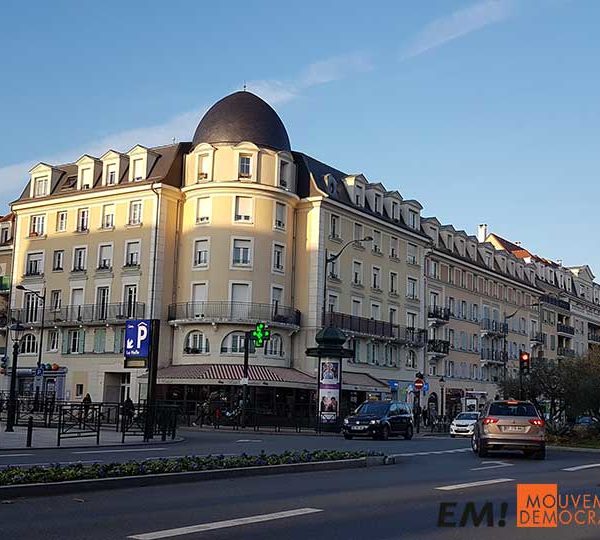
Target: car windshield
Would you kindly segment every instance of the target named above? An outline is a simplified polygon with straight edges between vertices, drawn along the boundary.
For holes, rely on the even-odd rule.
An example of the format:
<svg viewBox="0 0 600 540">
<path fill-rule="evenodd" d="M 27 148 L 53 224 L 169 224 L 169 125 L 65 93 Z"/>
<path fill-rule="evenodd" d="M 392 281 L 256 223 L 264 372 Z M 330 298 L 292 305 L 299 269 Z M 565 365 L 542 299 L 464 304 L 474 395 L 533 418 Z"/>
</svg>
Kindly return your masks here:
<svg viewBox="0 0 600 540">
<path fill-rule="evenodd" d="M 477 414 L 479 413 L 460 413 L 456 418 L 456 420 L 477 420 L 479 415 Z"/>
<path fill-rule="evenodd" d="M 538 415 L 536 410 L 532 403 L 519 402 L 515 403 L 507 402 L 499 402 L 491 404 L 489 414 L 493 416 L 509 416 L 532 417 L 537 417 Z"/>
<path fill-rule="evenodd" d="M 361 414 L 378 415 L 380 416 L 385 414 L 389 408 L 389 404 L 380 402 L 369 402 L 367 403 L 363 403 L 355 412 L 355 414 Z"/>
</svg>

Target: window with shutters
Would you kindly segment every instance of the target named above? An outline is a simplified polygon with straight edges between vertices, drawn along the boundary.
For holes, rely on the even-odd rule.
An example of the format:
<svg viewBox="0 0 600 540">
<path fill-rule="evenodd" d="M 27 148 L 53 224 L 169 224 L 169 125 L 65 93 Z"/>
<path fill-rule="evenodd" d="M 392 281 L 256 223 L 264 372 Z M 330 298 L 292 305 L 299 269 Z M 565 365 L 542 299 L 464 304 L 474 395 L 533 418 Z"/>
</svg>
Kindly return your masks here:
<svg viewBox="0 0 600 540">
<path fill-rule="evenodd" d="M 381 269 L 378 267 L 373 266 L 372 268 L 372 272 L 371 287 L 376 290 L 381 290 Z"/>
<path fill-rule="evenodd" d="M 98 328 L 94 330 L 94 353 L 102 353 L 106 352 L 106 328 Z"/>
<path fill-rule="evenodd" d="M 77 232 L 87 232 L 89 229 L 89 209 L 86 208 L 78 210 L 77 227 Z"/>
<path fill-rule="evenodd" d="M 143 180 L 144 176 L 143 167 L 143 158 L 133 159 L 133 166 L 132 164 L 133 170 L 133 181 L 139 181 Z"/>
<path fill-rule="evenodd" d="M 200 331 L 192 331 L 187 334 L 184 345 L 184 354 L 205 354 L 210 352 L 210 346 L 208 338 Z"/>
<path fill-rule="evenodd" d="M 398 274 L 395 272 L 390 272 L 389 290 L 390 294 L 394 295 L 398 294 Z"/>
<path fill-rule="evenodd" d="M 330 214 L 330 218 L 329 237 L 332 239 L 341 239 L 340 221 L 340 217 L 334 214 Z"/>
<path fill-rule="evenodd" d="M 105 244 L 99 246 L 99 252 L 98 269 L 104 270 L 108 270 L 112 268 L 113 248 L 111 244 Z"/>
<path fill-rule="evenodd" d="M 23 303 L 25 314 L 25 323 L 34 323 L 38 321 L 38 317 L 42 314 L 39 311 L 39 303 L 40 301 L 37 295 L 31 292 L 27 292 L 24 296 L 24 303 Z"/>
<path fill-rule="evenodd" d="M 207 268 L 209 263 L 209 239 L 203 238 L 195 241 L 194 248 L 194 267 L 199 268 Z"/>
<path fill-rule="evenodd" d="M 359 223 L 354 223 L 353 230 L 353 240 L 358 241 L 363 239 L 364 238 L 363 229 L 363 225 Z M 354 246 L 355 247 L 363 247 L 359 244 Z"/>
<path fill-rule="evenodd" d="M 86 257 L 87 249 L 84 247 L 79 247 L 74 249 L 73 256 L 73 266 L 72 270 L 75 272 L 82 271 L 86 271 Z"/>
<path fill-rule="evenodd" d="M 114 204 L 108 204 L 103 206 L 102 221 L 101 228 L 106 229 L 114 229 L 114 221 L 115 209 Z"/>
<path fill-rule="evenodd" d="M 35 215 L 31 216 L 30 221 L 29 237 L 37 237 L 45 235 L 45 215 L 41 214 L 42 215 Z"/>
<path fill-rule="evenodd" d="M 373 232 L 372 251 L 377 254 L 380 254 L 382 251 L 382 237 L 381 232 L 377 230 L 373 230 Z"/>
<path fill-rule="evenodd" d="M 240 178 L 250 178 L 252 174 L 252 164 L 251 162 L 252 158 L 250 155 L 242 154 L 239 157 L 238 172 Z"/>
<path fill-rule="evenodd" d="M 139 266 L 140 262 L 140 241 L 129 241 L 126 245 L 125 262 L 124 266 L 129 267 L 134 267 Z"/>
<path fill-rule="evenodd" d="M 31 253 L 27 254 L 26 263 L 26 270 L 25 274 L 28 276 L 40 276 L 43 272 L 43 253 L 37 252 L 39 253 Z"/>
<path fill-rule="evenodd" d="M 142 201 L 138 200 L 130 202 L 129 208 L 129 212 L 128 225 L 140 225 L 142 222 Z"/>
<path fill-rule="evenodd" d="M 62 303 L 62 290 L 52 290 L 50 296 L 50 309 L 53 311 L 59 311 L 61 307 Z"/>
<path fill-rule="evenodd" d="M 48 176 L 38 177 L 34 179 L 34 197 L 43 197 L 48 195 Z"/>
<path fill-rule="evenodd" d="M 281 230 L 286 230 L 286 205 L 282 203 L 276 202 L 275 205 L 275 228 Z"/>
<path fill-rule="evenodd" d="M 390 247 L 389 256 L 394 259 L 398 258 L 399 252 L 399 241 L 397 237 L 391 236 L 390 239 Z"/>
<path fill-rule="evenodd" d="M 108 164 L 106 168 L 106 173 L 105 184 L 108 185 L 113 185 L 117 183 L 117 180 L 116 176 L 117 172 L 117 166 L 114 162 L 113 164 Z"/>
<path fill-rule="evenodd" d="M 355 298 L 353 298 L 351 307 L 352 315 L 358 317 L 362 316 L 362 300 Z"/>
<path fill-rule="evenodd" d="M 126 314 L 127 318 L 135 317 L 138 310 L 137 299 L 137 285 L 126 285 L 124 288 L 124 301 L 126 310 Z"/>
<path fill-rule="evenodd" d="M 358 261 L 353 261 L 352 272 L 352 284 L 361 286 L 363 282 L 363 267 L 362 262 Z"/>
<path fill-rule="evenodd" d="M 197 157 L 197 182 L 207 181 L 209 179 L 209 175 L 210 155 L 208 154 L 199 154 Z"/>
<path fill-rule="evenodd" d="M 240 223 L 253 223 L 253 201 L 251 197 L 236 196 L 235 201 L 235 208 L 234 221 Z"/>
<path fill-rule="evenodd" d="M 416 245 L 409 243 L 407 245 L 407 262 L 410 264 L 414 264 L 414 265 L 418 264 L 418 257 L 417 259 L 418 248 Z"/>
<path fill-rule="evenodd" d="M 272 262 L 273 266 L 272 267 L 274 272 L 280 273 L 284 273 L 285 255 L 285 246 L 277 243 L 273 245 L 273 258 Z"/>
<path fill-rule="evenodd" d="M 60 271 L 64 270 L 64 250 L 56 250 L 53 254 L 53 268 L 52 266 L 53 271 Z"/>
<path fill-rule="evenodd" d="M 56 231 L 59 232 L 63 232 L 67 230 L 67 217 L 68 215 L 66 211 L 61 211 L 57 213 Z"/>
<path fill-rule="evenodd" d="M 197 209 L 196 224 L 209 224 L 211 220 L 211 201 L 210 197 L 199 197 L 197 204 Z"/>
<path fill-rule="evenodd" d="M 64 334 L 65 338 L 63 345 L 63 353 L 68 354 L 82 354 L 84 350 L 85 331 L 81 329 L 72 329 L 74 330 L 69 330 Z"/>
<path fill-rule="evenodd" d="M 233 239 L 233 247 L 232 262 L 233 266 L 239 266 L 246 267 L 251 266 L 252 262 L 251 258 L 252 250 L 252 241 L 248 239 Z"/>
<path fill-rule="evenodd" d="M 53 329 L 48 332 L 47 347 L 47 352 L 56 352 L 59 350 L 60 336 L 59 330 Z"/>
</svg>

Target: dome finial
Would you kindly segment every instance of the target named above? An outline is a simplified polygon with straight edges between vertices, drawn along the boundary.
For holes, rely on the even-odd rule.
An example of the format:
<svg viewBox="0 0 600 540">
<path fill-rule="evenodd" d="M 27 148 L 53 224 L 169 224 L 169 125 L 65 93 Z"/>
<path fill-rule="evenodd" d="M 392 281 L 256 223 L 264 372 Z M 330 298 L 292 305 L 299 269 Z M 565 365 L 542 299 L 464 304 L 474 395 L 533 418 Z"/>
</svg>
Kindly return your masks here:
<svg viewBox="0 0 600 540">
<path fill-rule="evenodd" d="M 243 91 L 245 92 L 247 88 L 246 82 L 244 79 L 243 87 Z"/>
</svg>

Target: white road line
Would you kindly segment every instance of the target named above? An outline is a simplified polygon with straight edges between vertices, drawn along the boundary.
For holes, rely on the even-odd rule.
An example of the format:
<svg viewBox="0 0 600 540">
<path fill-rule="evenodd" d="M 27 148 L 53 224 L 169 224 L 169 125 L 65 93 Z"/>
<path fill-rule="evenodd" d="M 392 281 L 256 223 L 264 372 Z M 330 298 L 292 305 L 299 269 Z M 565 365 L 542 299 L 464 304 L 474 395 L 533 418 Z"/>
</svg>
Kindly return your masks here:
<svg viewBox="0 0 600 540">
<path fill-rule="evenodd" d="M 0 458 L 23 457 L 25 457 L 35 455 L 33 454 L 29 454 L 25 453 L 27 454 L 4 454 L 0 455 Z"/>
<path fill-rule="evenodd" d="M 238 526 L 269 521 L 297 516 L 322 512 L 322 509 L 310 508 L 299 508 L 301 509 L 292 510 L 228 520 L 214 522 L 153 532 L 129 536 L 128 539 L 141 540 L 155 540 L 194 533 Z"/>
<path fill-rule="evenodd" d="M 600 467 L 600 463 L 593 463 L 595 464 L 590 464 L 571 467 L 562 469 L 563 471 L 574 472 L 576 471 Z"/>
<path fill-rule="evenodd" d="M 249 442 L 253 443 L 257 442 L 258 443 L 262 442 L 262 440 L 252 439 L 242 439 L 235 441 L 238 443 L 249 443 Z"/>
<path fill-rule="evenodd" d="M 141 449 L 131 449 L 109 450 L 101 450 L 79 451 L 75 451 L 71 454 L 85 454 L 108 453 L 124 453 L 139 452 L 143 452 L 162 451 L 168 448 L 143 448 Z"/>
<path fill-rule="evenodd" d="M 514 479 L 508 478 L 496 478 L 498 479 L 493 479 L 474 482 L 444 486 L 434 488 L 437 490 L 448 491 L 462 489 L 466 488 L 483 486 L 488 485 L 501 483 L 510 482 L 514 481 Z"/>
<path fill-rule="evenodd" d="M 482 466 L 469 469 L 472 471 L 478 471 L 491 469 L 507 467 L 514 466 L 514 464 L 501 461 L 482 461 L 481 464 Z"/>
<path fill-rule="evenodd" d="M 467 452 L 471 450 L 470 448 L 464 448 L 460 449 L 456 449 L 436 451 L 428 451 L 420 452 L 406 453 L 394 454 L 395 456 L 406 457 L 420 456 L 437 455 L 456 453 L 460 453 Z"/>
</svg>

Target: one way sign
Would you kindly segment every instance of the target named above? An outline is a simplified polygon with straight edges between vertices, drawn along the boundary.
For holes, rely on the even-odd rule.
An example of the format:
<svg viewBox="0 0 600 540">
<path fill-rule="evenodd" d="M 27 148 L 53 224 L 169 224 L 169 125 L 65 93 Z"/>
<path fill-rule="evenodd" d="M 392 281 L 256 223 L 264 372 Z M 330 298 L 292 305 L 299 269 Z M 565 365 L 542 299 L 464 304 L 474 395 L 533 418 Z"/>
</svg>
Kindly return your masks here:
<svg viewBox="0 0 600 540">
<path fill-rule="evenodd" d="M 129 320 L 126 322 L 125 343 L 125 347 L 124 352 L 125 358 L 148 358 L 151 339 L 151 320 Z"/>
</svg>

